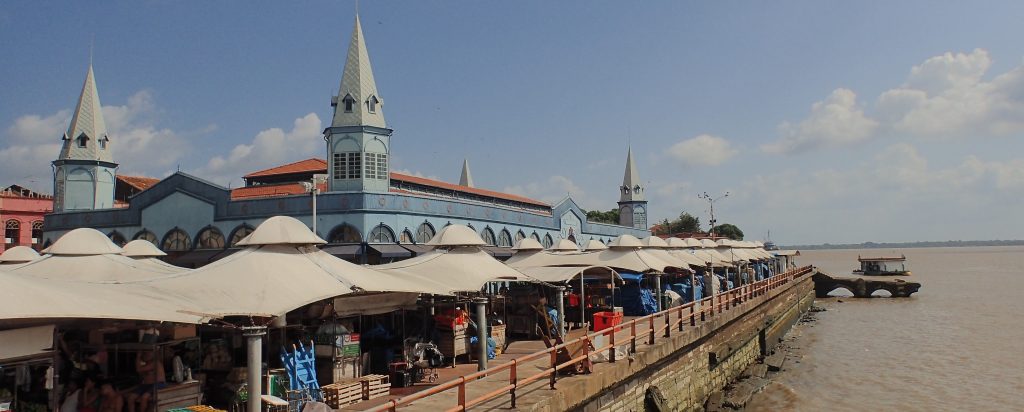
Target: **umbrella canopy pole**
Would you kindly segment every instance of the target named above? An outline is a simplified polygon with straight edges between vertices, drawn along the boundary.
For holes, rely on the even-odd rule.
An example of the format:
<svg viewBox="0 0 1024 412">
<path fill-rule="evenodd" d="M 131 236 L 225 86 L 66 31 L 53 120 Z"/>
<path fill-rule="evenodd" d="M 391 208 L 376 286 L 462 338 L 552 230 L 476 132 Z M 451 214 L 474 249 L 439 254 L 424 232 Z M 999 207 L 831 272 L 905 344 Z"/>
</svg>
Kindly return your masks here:
<svg viewBox="0 0 1024 412">
<path fill-rule="evenodd" d="M 583 274 L 581 272 L 580 277 L 580 292 L 579 294 L 580 298 L 579 302 L 580 312 L 580 322 L 581 326 L 586 323 L 586 319 L 585 310 L 586 306 L 584 278 Z M 614 291 L 613 294 L 614 297 Z"/>
<path fill-rule="evenodd" d="M 478 344 L 478 372 L 487 369 L 487 346 L 488 327 L 486 321 L 486 308 L 487 298 L 474 298 L 472 302 L 476 304 L 476 316 Z"/>
<path fill-rule="evenodd" d="M 247 349 L 248 359 L 247 372 L 248 412 L 261 412 L 262 406 L 261 407 L 262 384 L 261 380 L 262 358 L 262 337 L 266 335 L 267 329 L 265 326 L 253 326 L 249 327 L 242 327 L 243 335 L 247 340 Z"/>
<path fill-rule="evenodd" d="M 557 324 L 559 336 L 564 338 L 565 334 L 565 323 L 566 325 L 564 304 L 565 296 L 565 286 L 556 286 L 556 292 L 558 297 L 557 302 L 558 319 Z"/>
<path fill-rule="evenodd" d="M 661 279 L 661 275 L 656 273 L 654 278 L 656 291 L 655 296 L 657 301 L 656 304 L 656 312 L 662 311 L 662 298 Z"/>
</svg>

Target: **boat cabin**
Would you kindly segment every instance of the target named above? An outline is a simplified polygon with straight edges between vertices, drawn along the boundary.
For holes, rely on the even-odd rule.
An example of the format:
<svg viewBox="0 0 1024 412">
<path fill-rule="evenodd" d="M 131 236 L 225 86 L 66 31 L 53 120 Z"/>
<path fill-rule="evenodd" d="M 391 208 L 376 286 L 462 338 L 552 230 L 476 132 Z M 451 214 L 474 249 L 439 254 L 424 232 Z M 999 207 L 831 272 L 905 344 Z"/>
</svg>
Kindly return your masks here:
<svg viewBox="0 0 1024 412">
<path fill-rule="evenodd" d="M 905 254 L 898 257 L 893 256 L 873 257 L 866 258 L 858 256 L 858 260 L 861 267 L 853 272 L 866 275 L 910 275 L 910 271 L 906 267 L 905 263 L 906 259 Z"/>
</svg>

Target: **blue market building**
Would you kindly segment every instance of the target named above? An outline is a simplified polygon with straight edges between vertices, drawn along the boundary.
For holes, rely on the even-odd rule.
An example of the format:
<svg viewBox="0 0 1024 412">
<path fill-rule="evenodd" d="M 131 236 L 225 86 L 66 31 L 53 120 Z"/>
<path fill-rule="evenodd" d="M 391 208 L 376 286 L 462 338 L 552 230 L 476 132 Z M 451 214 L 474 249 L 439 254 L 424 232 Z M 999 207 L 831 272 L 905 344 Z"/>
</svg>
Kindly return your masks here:
<svg viewBox="0 0 1024 412">
<path fill-rule="evenodd" d="M 269 216 L 284 215 L 299 218 L 330 243 L 324 249 L 349 260 L 371 263 L 405 258 L 425 251 L 422 245 L 448 223 L 472 226 L 490 246 L 486 249 L 497 257 L 509 256 L 516 241 L 531 236 L 547 246 L 564 237 L 582 245 L 593 239 L 606 243 L 620 234 L 648 237 L 647 204 L 632 155 L 629 151 L 619 201 L 620 225 L 588 222 L 585 211 L 569 196 L 554 205 L 520 196 L 474 187 L 468 163 L 464 163 L 459 185 L 390 171 L 390 141 L 392 133 L 384 119 L 384 100 L 377 89 L 358 15 L 355 21 L 338 95 L 332 98 L 333 119 L 324 132 L 326 159 L 308 159 L 245 175 L 245 187 L 229 189 L 180 171 L 124 199 L 115 199 L 115 193 L 127 193 L 119 187 L 126 179 L 115 178 L 117 165 L 112 154 L 117 136 L 108 136 L 102 116 L 96 84 L 91 65 L 59 158 L 54 161 L 54 212 L 44 219 L 44 246 L 72 229 L 88 226 L 102 231 L 118 244 L 134 239 L 148 239 L 183 265 L 199 266 L 232 252 L 231 247 Z"/>
</svg>

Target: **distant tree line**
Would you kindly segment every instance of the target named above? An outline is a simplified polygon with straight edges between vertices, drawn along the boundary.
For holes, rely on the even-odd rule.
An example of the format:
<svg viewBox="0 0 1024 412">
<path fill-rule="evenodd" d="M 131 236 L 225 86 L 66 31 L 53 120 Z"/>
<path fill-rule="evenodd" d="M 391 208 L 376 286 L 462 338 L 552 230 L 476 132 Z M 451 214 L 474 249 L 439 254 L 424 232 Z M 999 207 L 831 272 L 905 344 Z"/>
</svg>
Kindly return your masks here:
<svg viewBox="0 0 1024 412">
<path fill-rule="evenodd" d="M 885 243 L 867 242 L 856 244 L 830 244 L 830 243 L 811 245 L 802 245 L 782 246 L 779 248 L 790 249 L 807 250 L 830 249 L 882 249 L 905 248 L 949 247 L 970 247 L 993 246 L 1024 246 L 1024 240 L 991 240 L 969 241 L 956 240 L 954 241 L 925 241 L 919 242 Z"/>
<path fill-rule="evenodd" d="M 613 224 L 618 225 L 620 216 L 618 208 L 615 208 L 608 211 L 604 212 L 594 210 L 586 212 L 586 217 L 589 222 L 602 223 Z"/>
</svg>

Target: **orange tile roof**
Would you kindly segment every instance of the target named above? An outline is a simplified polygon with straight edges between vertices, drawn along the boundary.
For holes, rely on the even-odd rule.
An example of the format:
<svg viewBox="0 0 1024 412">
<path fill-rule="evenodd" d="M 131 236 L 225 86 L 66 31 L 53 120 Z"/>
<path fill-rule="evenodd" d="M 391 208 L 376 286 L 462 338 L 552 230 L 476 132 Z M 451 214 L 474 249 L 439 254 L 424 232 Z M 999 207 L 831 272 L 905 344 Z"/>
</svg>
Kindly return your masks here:
<svg viewBox="0 0 1024 412">
<path fill-rule="evenodd" d="M 308 193 L 302 183 L 285 183 L 281 184 L 272 184 L 252 186 L 247 186 L 231 190 L 231 196 L 232 200 L 255 198 L 297 195 Z M 326 184 L 319 185 L 321 192 L 326 191 Z"/>
<path fill-rule="evenodd" d="M 521 196 L 472 187 L 464 186 L 431 179 L 392 172 L 390 175 L 392 180 L 398 180 L 421 185 L 436 187 L 444 189 L 456 191 L 507 200 L 535 205 L 545 207 L 551 207 L 546 203 Z"/>
<path fill-rule="evenodd" d="M 147 189 L 160 181 L 161 179 L 138 176 L 133 176 L 117 175 L 116 179 L 123 182 L 128 185 L 138 190 L 142 191 Z"/>
<path fill-rule="evenodd" d="M 250 173 L 244 176 L 244 178 L 260 177 L 286 174 L 315 172 L 326 173 L 327 168 L 327 164 L 325 160 L 317 158 L 311 158 L 292 163 Z"/>
</svg>

